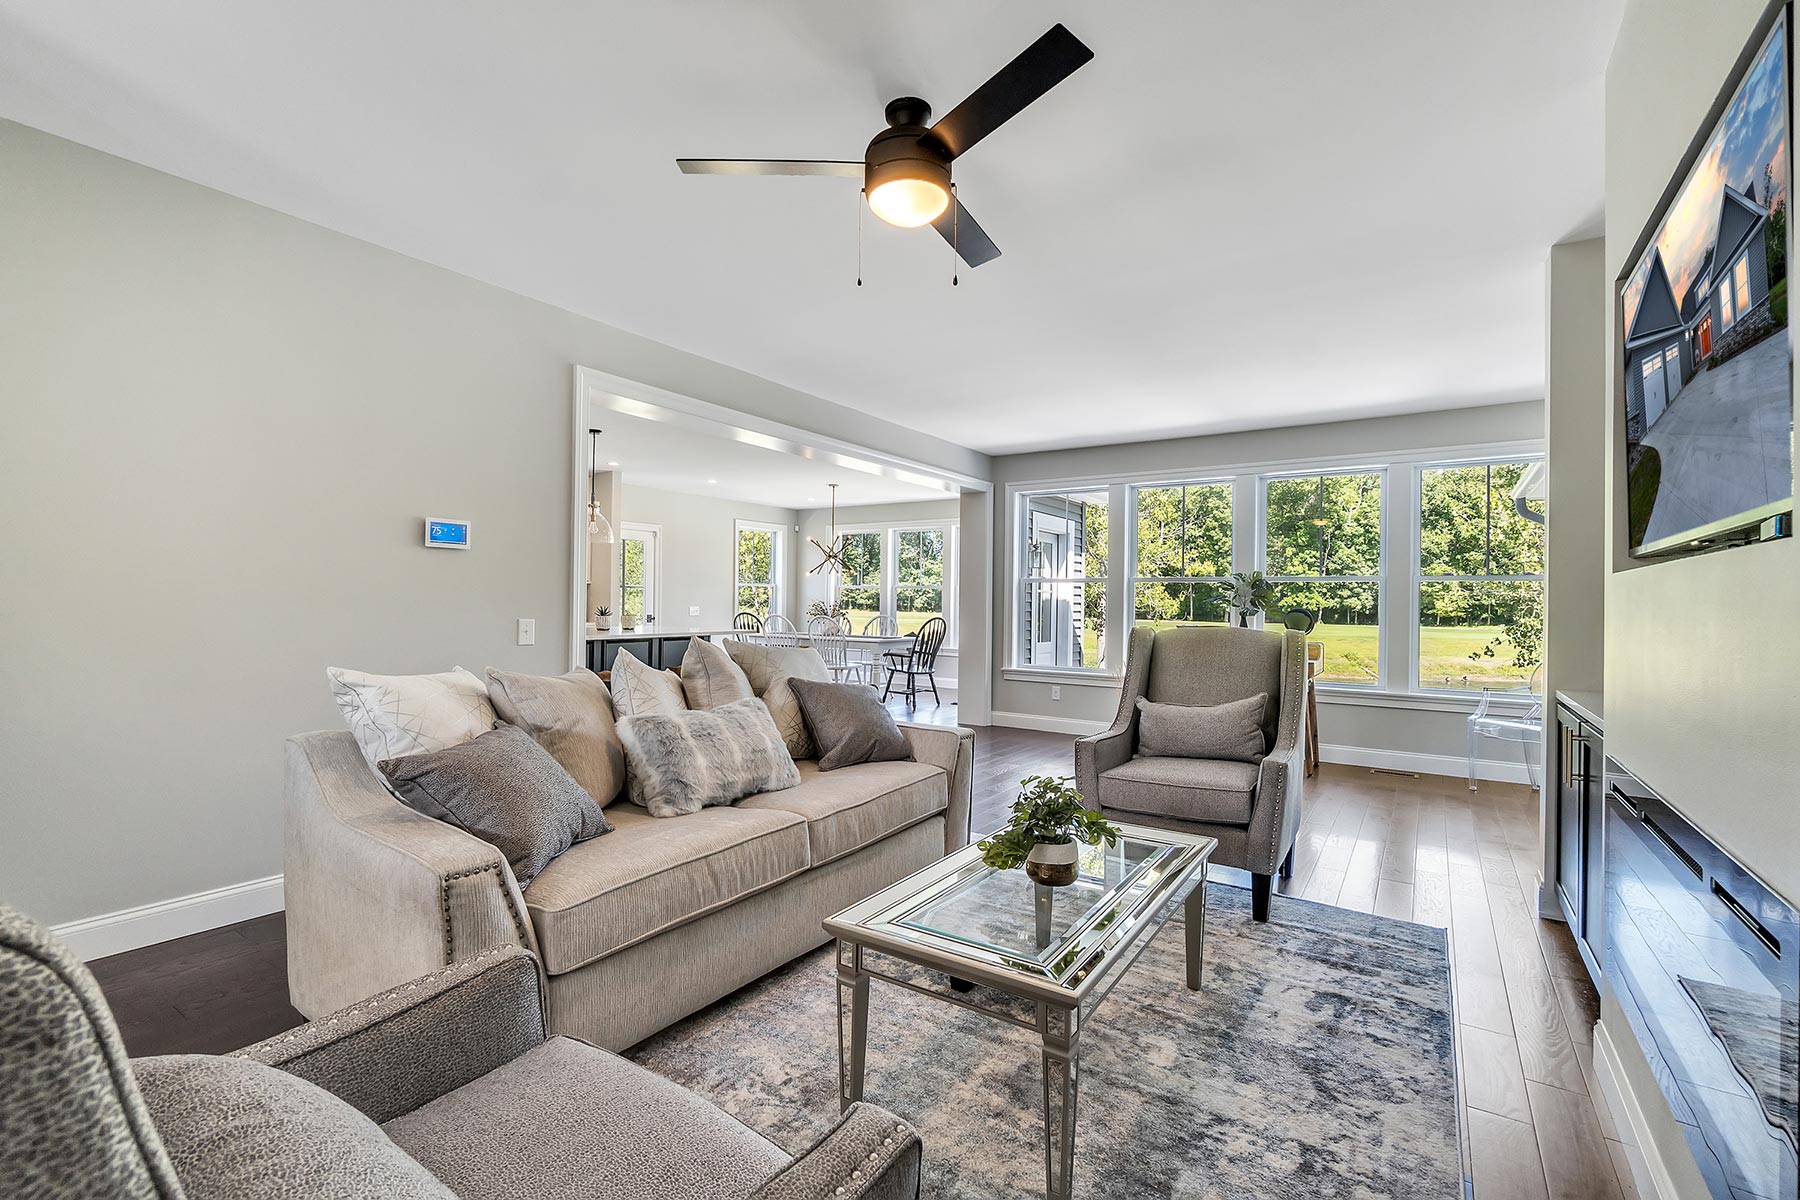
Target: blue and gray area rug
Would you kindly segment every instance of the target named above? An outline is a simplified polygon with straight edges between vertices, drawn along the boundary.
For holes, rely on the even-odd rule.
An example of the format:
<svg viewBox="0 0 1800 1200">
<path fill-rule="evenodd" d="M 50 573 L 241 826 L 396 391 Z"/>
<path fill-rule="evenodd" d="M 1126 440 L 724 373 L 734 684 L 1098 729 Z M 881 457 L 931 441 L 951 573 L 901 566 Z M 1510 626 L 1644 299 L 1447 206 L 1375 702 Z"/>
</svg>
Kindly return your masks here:
<svg viewBox="0 0 1800 1200">
<path fill-rule="evenodd" d="M 1210 891 L 1204 992 L 1185 990 L 1179 917 L 1164 929 L 1083 1028 L 1075 1179 L 1077 1197 L 1364 1198 L 1394 1200 L 1454 1200 L 1462 1194 L 1448 961 L 1444 931 L 1277 896 L 1269 924 L 1252 923 L 1244 890 L 1215 884 Z M 872 983 L 866 1097 L 915 1123 L 925 1138 L 925 1196 L 981 1199 L 1043 1194 L 1040 1058 L 1033 1034 L 876 980 Z M 836 1119 L 835 975 L 829 948 L 820 949 L 639 1045 L 629 1057 L 711 1099 L 791 1152 L 800 1151 Z"/>
</svg>

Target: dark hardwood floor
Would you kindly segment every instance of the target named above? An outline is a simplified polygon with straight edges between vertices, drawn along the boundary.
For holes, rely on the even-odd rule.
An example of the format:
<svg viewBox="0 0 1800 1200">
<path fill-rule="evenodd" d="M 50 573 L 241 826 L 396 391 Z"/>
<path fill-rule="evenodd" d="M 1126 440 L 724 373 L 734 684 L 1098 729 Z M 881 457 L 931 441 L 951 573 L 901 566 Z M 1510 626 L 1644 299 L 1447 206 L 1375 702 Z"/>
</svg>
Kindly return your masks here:
<svg viewBox="0 0 1800 1200">
<path fill-rule="evenodd" d="M 1485 784 L 1474 794 L 1458 779 L 1391 775 L 1327 764 L 1308 787 L 1293 876 L 1278 885 L 1284 894 L 1446 928 L 1451 942 L 1459 1083 L 1464 1097 L 1465 1150 L 1479 1200 L 1634 1197 L 1617 1132 L 1592 1088 L 1591 1030 L 1599 1004 L 1564 925 L 1535 916 L 1536 800 L 1520 785 Z M 92 962 L 133 1055 L 230 1051 L 302 1022 L 287 1002 L 284 926 L 279 914 Z M 1072 739 L 1066 735 L 995 727 L 977 729 L 973 824 L 978 836 L 1000 825 L 1023 775 L 1072 773 Z M 954 725 L 954 704 L 907 707 L 890 703 L 898 719 Z M 1248 883 L 1244 873 L 1218 867 L 1211 877 L 1225 883 Z"/>
</svg>

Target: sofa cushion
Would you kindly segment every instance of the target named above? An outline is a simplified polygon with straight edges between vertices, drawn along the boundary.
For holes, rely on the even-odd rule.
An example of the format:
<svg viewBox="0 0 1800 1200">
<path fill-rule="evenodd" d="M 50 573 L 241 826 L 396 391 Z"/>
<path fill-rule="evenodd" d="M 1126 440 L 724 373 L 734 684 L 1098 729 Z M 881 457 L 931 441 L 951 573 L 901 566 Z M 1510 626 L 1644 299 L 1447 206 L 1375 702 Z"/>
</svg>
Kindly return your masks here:
<svg viewBox="0 0 1800 1200">
<path fill-rule="evenodd" d="M 776 810 L 718 806 L 675 818 L 655 818 L 639 806 L 622 802 L 607 810 L 615 830 L 606 836 L 573 847 L 545 868 L 524 894 L 549 974 L 570 971 L 718 907 L 726 905 L 806 869 L 809 864 L 807 826 L 800 816 Z"/>
<path fill-rule="evenodd" d="M 318 1086 L 270 1066 L 235 1057 L 184 1055 L 140 1058 L 131 1063 L 143 1097 L 189 1200 L 261 1200 L 302 1196 L 324 1200 L 454 1200 L 454 1194 L 361 1112 Z"/>
<path fill-rule="evenodd" d="M 1248 825 L 1259 771 L 1258 764 L 1230 761 L 1184 758 L 1139 757 L 1101 774 L 1099 802 L 1103 808 L 1225 825 Z"/>
<path fill-rule="evenodd" d="M 704 1099 L 609 1052 L 566 1037 L 555 1037 L 493 1072 L 385 1125 L 385 1132 L 461 1197 L 531 1200 L 660 1200 L 676 1196 L 697 1200 L 740 1200 L 792 1161 L 778 1147 Z"/>
<path fill-rule="evenodd" d="M 693 814 L 708 806 L 729 804 L 751 794 L 794 786 L 799 780 L 794 764 L 767 709 L 755 698 L 746 698 L 714 709 L 662 714 L 635 714 L 622 717 L 617 728 L 626 753 L 629 798 L 659 818 Z"/>
<path fill-rule="evenodd" d="M 800 783 L 796 787 L 749 797 L 736 805 L 740 809 L 790 813 L 806 819 L 811 864 L 815 866 L 852 852 L 946 809 L 948 801 L 948 780 L 941 767 L 909 761 L 865 763 L 826 772 L 813 760 L 799 762 Z"/>
<path fill-rule="evenodd" d="M 746 674 L 755 695 L 765 704 L 781 733 L 790 756 L 797 761 L 814 757 L 816 751 L 798 702 L 788 681 L 793 678 L 830 682 L 830 673 L 817 651 L 807 647 L 771 646 L 731 639 L 723 644 L 733 660 Z"/>
<path fill-rule="evenodd" d="M 1263 719 L 1268 700 L 1266 692 L 1216 705 L 1193 705 L 1154 703 L 1142 697 L 1137 697 L 1139 753 L 1147 757 L 1177 757 L 1256 762 L 1264 756 L 1267 748 L 1263 736 Z"/>
<path fill-rule="evenodd" d="M 462 828 L 497 848 L 507 859 L 520 886 L 527 885 L 548 863 L 576 843 L 609 832 L 610 826 L 598 803 L 525 730 L 505 724 L 456 747 L 382 762 L 379 767 L 401 801 L 414 810 Z"/>
<path fill-rule="evenodd" d="M 625 777 L 623 749 L 616 734 L 614 706 L 607 686 L 592 670 L 578 669 L 559 677 L 548 677 L 487 669 L 488 692 L 499 719 L 526 731 L 603 807 L 620 797 Z"/>
<path fill-rule="evenodd" d="M 327 672 L 335 700 L 371 769 L 383 760 L 449 748 L 470 740 L 494 727 L 496 716 L 483 681 L 461 667 L 435 675 L 383 676 L 329 666 Z"/>
<path fill-rule="evenodd" d="M 687 712 L 687 704 L 679 675 L 672 671 L 659 671 L 641 662 L 624 649 L 616 655 L 612 668 L 610 687 L 617 717 Z"/>
<path fill-rule="evenodd" d="M 679 673 L 688 707 L 695 709 L 715 709 L 734 702 L 753 698 L 754 692 L 745 673 L 732 659 L 724 648 L 703 638 L 694 638 L 689 644 L 681 662 Z"/>
</svg>

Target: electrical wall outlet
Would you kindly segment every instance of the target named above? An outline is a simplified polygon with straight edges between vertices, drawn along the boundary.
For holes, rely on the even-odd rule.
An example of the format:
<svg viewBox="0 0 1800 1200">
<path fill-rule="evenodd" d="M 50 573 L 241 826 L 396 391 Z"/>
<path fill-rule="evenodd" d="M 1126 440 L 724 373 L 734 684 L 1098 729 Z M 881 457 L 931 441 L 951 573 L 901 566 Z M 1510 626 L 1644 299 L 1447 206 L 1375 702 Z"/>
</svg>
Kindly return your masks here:
<svg viewBox="0 0 1800 1200">
<path fill-rule="evenodd" d="M 688 615 L 690 618 L 699 617 L 701 613 L 701 607 L 698 605 L 690 605 L 688 609 Z"/>
<path fill-rule="evenodd" d="M 535 620 L 530 618 L 520 618 L 517 622 L 517 645 L 522 646 L 531 646 L 535 644 Z"/>
<path fill-rule="evenodd" d="M 1050 691 L 1050 699 L 1053 701 L 1062 701 L 1062 689 L 1061 685 L 1052 685 Z"/>
</svg>

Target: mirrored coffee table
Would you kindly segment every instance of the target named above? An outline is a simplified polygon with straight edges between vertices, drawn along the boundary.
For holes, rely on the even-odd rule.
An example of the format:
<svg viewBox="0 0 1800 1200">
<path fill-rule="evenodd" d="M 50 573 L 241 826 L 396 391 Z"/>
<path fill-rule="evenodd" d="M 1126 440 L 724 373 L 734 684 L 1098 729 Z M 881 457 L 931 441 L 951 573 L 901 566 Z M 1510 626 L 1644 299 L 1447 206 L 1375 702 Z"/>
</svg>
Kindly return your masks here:
<svg viewBox="0 0 1800 1200">
<path fill-rule="evenodd" d="M 880 978 L 1038 1033 L 1042 1049 L 1047 1195 L 1057 1200 L 1071 1195 L 1080 1030 L 1097 1006 L 1176 910 L 1185 907 L 1186 987 L 1201 988 L 1205 924 L 1205 873 L 1216 839 L 1121 823 L 1123 837 L 1111 847 L 1081 847 L 1076 882 L 1056 889 L 1033 884 L 1022 870 L 997 871 L 983 864 L 978 846 L 969 846 L 824 921 L 837 943 L 841 1107 L 847 1107 L 863 1095 L 870 978 Z"/>
</svg>

